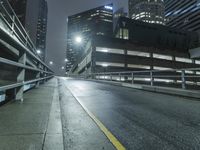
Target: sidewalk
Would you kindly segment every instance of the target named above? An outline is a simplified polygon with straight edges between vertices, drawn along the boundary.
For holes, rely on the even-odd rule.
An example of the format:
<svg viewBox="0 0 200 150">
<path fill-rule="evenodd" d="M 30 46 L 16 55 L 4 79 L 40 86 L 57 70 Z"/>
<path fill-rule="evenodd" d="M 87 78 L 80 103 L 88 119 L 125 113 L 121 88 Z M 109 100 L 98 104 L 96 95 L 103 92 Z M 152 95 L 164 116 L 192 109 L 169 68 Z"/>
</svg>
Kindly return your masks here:
<svg viewBox="0 0 200 150">
<path fill-rule="evenodd" d="M 31 90 L 24 95 L 24 102 L 14 101 L 5 105 L 0 108 L 0 150 L 63 150 L 63 138 L 61 121 L 60 114 L 60 106 L 58 96 L 57 79 L 55 78 L 37 88 Z"/>
</svg>

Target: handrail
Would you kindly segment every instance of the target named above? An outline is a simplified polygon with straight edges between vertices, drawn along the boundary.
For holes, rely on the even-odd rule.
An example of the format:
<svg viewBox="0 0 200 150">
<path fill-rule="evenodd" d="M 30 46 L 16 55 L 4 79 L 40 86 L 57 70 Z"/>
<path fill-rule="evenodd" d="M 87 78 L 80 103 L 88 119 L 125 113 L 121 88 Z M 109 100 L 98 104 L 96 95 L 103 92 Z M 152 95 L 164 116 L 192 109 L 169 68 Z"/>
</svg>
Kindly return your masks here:
<svg viewBox="0 0 200 150">
<path fill-rule="evenodd" d="M 31 85 L 39 86 L 39 84 L 44 82 L 53 77 L 53 71 L 42 61 L 40 56 L 37 52 L 36 48 L 17 16 L 11 6 L 7 0 L 0 0 L 0 36 L 1 34 L 0 40 L 0 44 L 3 48 L 1 52 L 5 53 L 7 55 L 0 55 L 0 65 L 7 66 L 1 69 L 3 74 L 7 75 L 8 71 L 3 72 L 8 65 L 9 66 L 14 69 L 9 70 L 9 74 L 13 80 L 13 82 L 9 84 L 10 83 L 5 82 L 6 85 L 0 85 L 0 96 L 3 92 L 8 98 L 11 92 L 12 97 L 17 100 L 23 100 L 23 91 L 28 88 L 24 88 L 25 85 Z M 1 79 L 4 84 L 4 79 Z M 10 57 L 12 53 L 13 58 Z M 8 91 L 9 95 L 6 95 Z"/>
<path fill-rule="evenodd" d="M 184 89 L 186 89 L 189 84 L 197 86 L 199 89 L 200 87 L 200 68 L 186 68 L 184 69 L 176 69 L 156 70 L 150 70 L 136 71 L 132 71 L 112 72 L 106 72 L 90 73 L 80 74 L 82 75 L 76 74 L 71 74 L 67 75 L 70 77 L 81 78 L 92 78 L 98 80 L 105 80 L 123 82 L 129 82 L 132 84 L 134 84 L 136 82 L 136 78 L 141 78 L 140 80 L 144 82 L 150 83 L 151 86 L 154 86 L 156 82 L 164 82 L 168 84 L 168 85 L 177 83 L 181 84 L 181 88 Z"/>
</svg>

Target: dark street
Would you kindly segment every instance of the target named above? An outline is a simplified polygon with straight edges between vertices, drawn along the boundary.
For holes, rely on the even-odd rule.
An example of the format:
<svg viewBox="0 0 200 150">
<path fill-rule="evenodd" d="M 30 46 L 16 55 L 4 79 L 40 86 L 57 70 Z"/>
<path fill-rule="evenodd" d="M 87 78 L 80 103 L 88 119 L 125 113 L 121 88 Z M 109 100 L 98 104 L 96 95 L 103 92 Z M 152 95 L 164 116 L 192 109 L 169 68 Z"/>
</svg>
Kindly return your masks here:
<svg viewBox="0 0 200 150">
<path fill-rule="evenodd" d="M 69 112 L 67 109 L 73 110 L 75 112 L 80 110 L 79 105 L 65 105 L 69 99 L 68 95 L 62 92 L 69 90 L 77 100 L 81 103 L 102 122 L 109 131 L 123 144 L 126 149 L 133 150 L 145 149 L 146 150 L 184 150 L 196 150 L 200 149 L 200 117 L 199 119 L 200 111 L 200 105 L 199 101 L 185 98 L 166 95 L 125 88 L 103 84 L 88 81 L 76 80 L 70 80 L 62 79 L 61 82 L 62 105 L 61 105 L 63 112 L 62 117 L 66 117 Z M 79 121 L 79 125 L 82 130 L 90 128 L 90 126 L 84 125 L 84 119 Z M 67 125 L 62 125 L 66 127 L 66 131 L 64 130 L 64 134 L 70 130 Z M 85 141 L 90 142 L 85 136 L 81 138 L 86 138 Z M 74 139 L 78 144 L 80 139 Z M 74 135 L 67 133 L 69 137 Z M 70 117 L 76 119 L 75 115 Z M 93 136 L 97 134 L 100 133 L 95 132 Z M 65 144 L 66 148 L 70 146 Z M 67 120 L 67 117 L 62 120 Z M 75 142 L 73 146 L 76 146 Z M 73 149 L 72 144 L 71 147 Z"/>
</svg>

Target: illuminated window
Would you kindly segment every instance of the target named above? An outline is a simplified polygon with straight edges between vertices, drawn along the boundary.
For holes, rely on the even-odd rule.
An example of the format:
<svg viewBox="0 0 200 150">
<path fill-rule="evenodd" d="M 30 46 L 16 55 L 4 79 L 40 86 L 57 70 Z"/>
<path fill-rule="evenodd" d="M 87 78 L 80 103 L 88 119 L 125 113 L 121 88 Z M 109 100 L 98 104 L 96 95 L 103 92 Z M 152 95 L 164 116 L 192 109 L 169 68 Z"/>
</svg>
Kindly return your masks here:
<svg viewBox="0 0 200 150">
<path fill-rule="evenodd" d="M 96 62 L 97 67 L 98 66 L 107 67 L 111 66 L 114 67 L 123 67 L 126 65 L 122 63 L 117 63 L 103 62 Z"/>
<path fill-rule="evenodd" d="M 128 64 L 128 67 L 131 68 L 144 69 L 150 69 L 150 66 L 144 65 L 140 65 L 132 64 Z"/>
<path fill-rule="evenodd" d="M 176 57 L 176 59 L 175 57 L 176 61 L 188 63 L 192 63 L 192 60 L 187 58 Z"/>
<path fill-rule="evenodd" d="M 154 58 L 155 58 L 167 60 L 172 60 L 173 59 L 172 56 L 165 55 L 159 54 L 155 54 L 154 52 L 153 57 Z"/>
<path fill-rule="evenodd" d="M 128 51 L 127 53 L 128 55 L 139 56 L 146 57 L 150 57 L 150 53 L 145 52 L 133 51 Z"/>
<path fill-rule="evenodd" d="M 97 47 L 96 50 L 98 52 L 111 53 L 120 54 L 124 54 L 124 50 L 120 49 L 106 48 L 101 47 Z"/>
</svg>

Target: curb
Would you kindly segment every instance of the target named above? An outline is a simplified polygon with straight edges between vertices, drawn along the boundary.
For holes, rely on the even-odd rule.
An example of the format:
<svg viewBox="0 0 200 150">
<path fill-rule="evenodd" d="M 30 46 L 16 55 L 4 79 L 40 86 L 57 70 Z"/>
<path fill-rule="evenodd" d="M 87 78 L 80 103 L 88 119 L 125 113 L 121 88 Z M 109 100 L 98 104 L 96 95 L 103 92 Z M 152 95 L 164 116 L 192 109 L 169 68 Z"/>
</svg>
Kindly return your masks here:
<svg viewBox="0 0 200 150">
<path fill-rule="evenodd" d="M 89 80 L 87 81 L 92 81 L 102 83 L 110 84 L 112 85 L 125 87 L 130 88 L 142 90 L 147 91 L 158 93 L 166 94 L 170 95 L 174 95 L 179 96 L 192 98 L 199 99 L 200 101 L 200 91 L 196 91 L 180 89 L 176 88 L 162 87 L 153 86 L 143 85 L 135 84 L 123 83 L 111 81 L 94 80 Z"/>
</svg>

